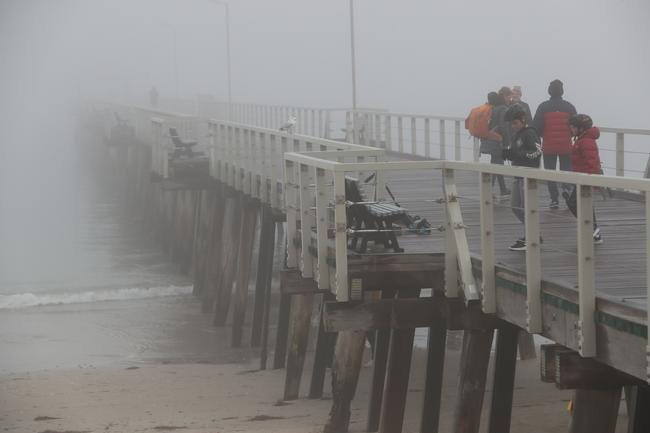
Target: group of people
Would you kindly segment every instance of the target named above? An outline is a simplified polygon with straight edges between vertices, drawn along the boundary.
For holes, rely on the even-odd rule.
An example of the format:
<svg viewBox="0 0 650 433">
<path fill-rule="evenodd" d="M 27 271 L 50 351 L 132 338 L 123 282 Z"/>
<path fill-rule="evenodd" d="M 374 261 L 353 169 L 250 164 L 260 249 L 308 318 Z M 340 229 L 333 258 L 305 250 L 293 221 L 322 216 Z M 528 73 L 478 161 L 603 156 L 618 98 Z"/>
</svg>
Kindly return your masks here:
<svg viewBox="0 0 650 433">
<path fill-rule="evenodd" d="M 542 160 L 545 169 L 556 170 L 559 162 L 559 170 L 596 174 L 602 174 L 597 141 L 601 132 L 593 124 L 591 117 L 585 114 L 578 114 L 574 106 L 563 98 L 564 91 L 562 81 L 555 79 L 548 86 L 549 99 L 541 103 L 532 117 L 529 105 L 521 100 L 522 92 L 520 86 L 503 87 L 497 92 L 489 92 L 487 104 L 492 108 L 489 123 L 490 133 L 481 138 L 480 153 L 490 155 L 490 162 L 494 164 L 503 164 L 508 159 L 513 166 L 540 168 Z M 509 190 L 503 176 L 494 176 L 499 184 L 501 197 L 510 196 L 512 209 L 517 218 L 524 224 L 524 189 L 523 178 L 515 177 Z M 577 217 L 576 187 L 562 184 L 562 195 L 569 210 Z M 558 209 L 560 193 L 556 182 L 548 182 L 551 209 Z M 593 220 L 593 238 L 595 245 L 603 242 L 601 231 L 597 225 L 594 211 Z M 509 248 L 514 251 L 526 251 L 526 241 L 525 236 L 516 240 Z"/>
</svg>

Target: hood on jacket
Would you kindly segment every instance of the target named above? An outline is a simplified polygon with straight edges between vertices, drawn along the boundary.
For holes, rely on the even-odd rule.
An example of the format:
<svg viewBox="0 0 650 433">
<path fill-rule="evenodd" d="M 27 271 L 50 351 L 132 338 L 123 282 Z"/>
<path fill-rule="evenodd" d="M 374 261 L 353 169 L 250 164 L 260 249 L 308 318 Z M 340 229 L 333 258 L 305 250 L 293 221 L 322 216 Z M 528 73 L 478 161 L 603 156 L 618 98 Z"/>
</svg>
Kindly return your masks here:
<svg viewBox="0 0 650 433">
<path fill-rule="evenodd" d="M 582 133 L 578 138 L 587 138 L 597 140 L 600 136 L 600 131 L 598 127 L 591 127 Z"/>
</svg>

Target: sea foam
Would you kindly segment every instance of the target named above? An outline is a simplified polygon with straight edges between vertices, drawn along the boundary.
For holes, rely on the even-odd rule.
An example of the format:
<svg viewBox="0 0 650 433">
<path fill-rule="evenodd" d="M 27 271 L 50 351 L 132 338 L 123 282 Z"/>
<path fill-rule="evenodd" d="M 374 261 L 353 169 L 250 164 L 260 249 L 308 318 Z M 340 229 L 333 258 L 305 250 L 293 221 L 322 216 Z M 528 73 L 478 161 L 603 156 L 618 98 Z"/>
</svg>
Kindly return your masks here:
<svg viewBox="0 0 650 433">
<path fill-rule="evenodd" d="M 105 301 L 125 300 L 187 295 L 192 293 L 192 286 L 171 286 L 144 288 L 125 288 L 71 293 L 43 294 L 26 293 L 9 295 L 0 295 L 0 310 L 15 309 L 38 306 L 86 303 Z"/>
</svg>

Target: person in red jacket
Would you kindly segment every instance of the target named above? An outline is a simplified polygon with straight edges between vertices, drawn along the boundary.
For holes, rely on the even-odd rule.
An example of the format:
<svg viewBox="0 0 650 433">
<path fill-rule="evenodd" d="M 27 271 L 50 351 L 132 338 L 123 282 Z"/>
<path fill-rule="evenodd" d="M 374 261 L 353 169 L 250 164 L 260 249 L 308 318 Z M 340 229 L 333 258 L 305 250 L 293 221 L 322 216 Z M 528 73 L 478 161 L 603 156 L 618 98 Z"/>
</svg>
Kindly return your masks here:
<svg viewBox="0 0 650 433">
<path fill-rule="evenodd" d="M 559 170 L 571 171 L 571 162 L 570 158 L 571 148 L 571 133 L 567 122 L 569 117 L 576 114 L 576 109 L 572 104 L 562 98 L 564 93 L 562 81 L 556 79 L 549 84 L 548 91 L 550 99 L 540 104 L 533 119 L 533 125 L 542 138 L 542 145 L 544 165 L 545 169 L 555 170 L 559 159 Z M 549 207 L 556 210 L 559 206 L 558 195 L 558 188 L 556 182 L 548 182 L 548 188 L 551 200 Z M 562 185 L 564 191 L 570 190 L 570 185 Z"/>
<path fill-rule="evenodd" d="M 568 122 L 574 141 L 571 147 L 571 162 L 573 171 L 588 174 L 602 174 L 598 146 L 596 141 L 600 136 L 600 132 L 598 128 L 593 126 L 593 122 L 590 116 L 583 114 L 578 114 L 570 117 Z M 563 196 L 570 211 L 577 217 L 577 188 L 575 185 L 571 193 L 563 192 Z M 594 243 L 599 244 L 603 243 L 601 231 L 596 222 L 595 209 L 593 215 L 593 226 L 594 230 L 593 235 Z"/>
</svg>

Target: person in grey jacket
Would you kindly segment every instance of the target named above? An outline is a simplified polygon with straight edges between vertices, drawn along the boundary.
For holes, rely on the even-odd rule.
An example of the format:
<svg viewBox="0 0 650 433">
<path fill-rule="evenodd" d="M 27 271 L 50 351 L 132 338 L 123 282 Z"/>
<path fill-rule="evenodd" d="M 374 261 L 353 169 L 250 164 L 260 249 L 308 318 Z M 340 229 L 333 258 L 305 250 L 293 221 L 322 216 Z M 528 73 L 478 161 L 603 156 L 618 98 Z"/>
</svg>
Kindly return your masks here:
<svg viewBox="0 0 650 433">
<path fill-rule="evenodd" d="M 529 125 L 533 125 L 533 120 L 529 105 L 521 99 L 522 93 L 521 86 L 515 84 L 512 88 L 512 102 L 521 105 L 524 109 L 526 113 L 527 123 Z"/>
<path fill-rule="evenodd" d="M 509 126 L 505 122 L 504 117 L 507 107 L 504 98 L 495 92 L 488 93 L 488 104 L 492 106 L 492 111 L 489 128 L 499 134 L 503 137 L 505 128 Z M 499 141 L 483 138 L 480 141 L 480 153 L 490 155 L 490 163 L 504 165 L 503 154 L 503 140 Z M 495 178 L 499 181 L 500 193 L 501 197 L 510 195 L 510 191 L 507 187 L 503 175 L 498 175 L 493 177 L 493 183 Z"/>
</svg>

